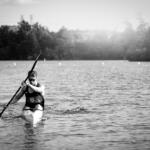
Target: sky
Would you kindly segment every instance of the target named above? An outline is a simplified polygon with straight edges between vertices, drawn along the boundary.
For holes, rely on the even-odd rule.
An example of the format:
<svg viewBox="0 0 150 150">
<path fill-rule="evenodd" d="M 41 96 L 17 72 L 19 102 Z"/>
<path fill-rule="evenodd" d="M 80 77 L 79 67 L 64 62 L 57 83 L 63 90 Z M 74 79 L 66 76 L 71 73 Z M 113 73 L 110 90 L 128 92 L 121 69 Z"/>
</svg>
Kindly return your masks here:
<svg viewBox="0 0 150 150">
<path fill-rule="evenodd" d="M 27 21 L 33 23 L 37 22 L 43 26 L 47 27 L 51 31 L 58 31 L 60 28 L 65 27 L 68 29 L 91 30 L 113 30 L 122 31 L 125 27 L 125 22 L 129 21 L 135 27 L 137 26 L 139 18 L 143 19 L 149 23 L 150 21 L 150 10 L 149 8 L 150 4 L 150 0 L 0 0 L 0 25 L 16 25 L 21 19 L 21 15 Z"/>
</svg>

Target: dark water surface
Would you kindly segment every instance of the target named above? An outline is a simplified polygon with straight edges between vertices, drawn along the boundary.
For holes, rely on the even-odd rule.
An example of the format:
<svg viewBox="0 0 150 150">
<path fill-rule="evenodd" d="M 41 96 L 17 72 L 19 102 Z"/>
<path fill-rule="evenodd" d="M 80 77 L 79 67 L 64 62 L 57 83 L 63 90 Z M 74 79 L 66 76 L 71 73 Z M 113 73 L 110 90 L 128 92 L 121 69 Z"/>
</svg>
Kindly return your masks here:
<svg viewBox="0 0 150 150">
<path fill-rule="evenodd" d="M 150 149 L 150 68 L 150 63 L 142 63 L 123 61 L 43 61 L 37 63 L 37 70 L 39 74 L 39 81 L 46 86 L 45 96 L 46 100 L 45 114 L 42 122 L 35 127 L 27 124 L 20 118 L 18 117 L 24 104 L 24 98 L 16 104 L 11 106 L 4 112 L 3 117 L 0 121 L 0 150 L 81 150 L 146 150 Z M 20 85 L 21 81 L 26 77 L 27 71 L 31 68 L 33 61 L 0 61 L 0 110 L 2 110 L 4 104 L 8 102 Z"/>
</svg>

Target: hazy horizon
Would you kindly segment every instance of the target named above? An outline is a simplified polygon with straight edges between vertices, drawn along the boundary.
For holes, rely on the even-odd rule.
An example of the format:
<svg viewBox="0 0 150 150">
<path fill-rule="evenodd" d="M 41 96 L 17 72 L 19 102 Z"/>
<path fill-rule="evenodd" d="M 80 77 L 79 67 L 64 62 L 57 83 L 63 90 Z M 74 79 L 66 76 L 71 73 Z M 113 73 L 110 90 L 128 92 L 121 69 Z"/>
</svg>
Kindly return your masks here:
<svg viewBox="0 0 150 150">
<path fill-rule="evenodd" d="M 125 28 L 125 24 L 128 20 L 135 28 L 138 24 L 138 20 L 143 19 L 149 23 L 150 21 L 150 13 L 149 6 L 150 2 L 147 0 L 112 0 L 114 1 L 106 0 L 43 0 L 45 1 L 39 0 L 0 0 L 0 25 L 17 25 L 23 15 L 23 18 L 31 23 L 37 22 L 48 28 L 50 30 L 57 31 L 63 26 L 69 29 L 88 30 L 112 30 L 121 31 Z"/>
</svg>

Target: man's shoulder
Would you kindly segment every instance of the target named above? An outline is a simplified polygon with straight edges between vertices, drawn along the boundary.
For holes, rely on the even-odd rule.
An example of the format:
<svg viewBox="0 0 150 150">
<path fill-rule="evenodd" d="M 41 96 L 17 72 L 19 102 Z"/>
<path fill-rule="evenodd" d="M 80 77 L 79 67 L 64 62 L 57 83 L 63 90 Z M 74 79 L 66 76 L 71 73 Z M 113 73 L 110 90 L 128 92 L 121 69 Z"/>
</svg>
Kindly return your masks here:
<svg viewBox="0 0 150 150">
<path fill-rule="evenodd" d="M 39 83 L 37 83 L 37 87 L 43 87 L 45 86 Z"/>
<path fill-rule="evenodd" d="M 41 94 L 44 96 L 45 92 L 45 86 L 40 84 L 39 82 L 37 85 L 38 88 L 39 86 L 41 90 Z"/>
<path fill-rule="evenodd" d="M 41 87 L 42 85 L 39 83 L 37 83 L 37 87 Z"/>
</svg>

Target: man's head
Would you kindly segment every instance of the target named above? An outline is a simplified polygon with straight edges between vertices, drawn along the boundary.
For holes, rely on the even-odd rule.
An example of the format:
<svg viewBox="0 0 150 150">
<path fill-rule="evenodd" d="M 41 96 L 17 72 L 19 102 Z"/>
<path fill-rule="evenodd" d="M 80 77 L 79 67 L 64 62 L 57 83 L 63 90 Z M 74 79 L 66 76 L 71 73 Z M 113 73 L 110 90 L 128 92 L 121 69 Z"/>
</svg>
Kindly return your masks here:
<svg viewBox="0 0 150 150">
<path fill-rule="evenodd" d="M 33 70 L 34 71 L 29 71 L 28 73 L 28 77 L 30 84 L 34 84 L 33 85 L 37 83 L 37 72 Z"/>
</svg>

